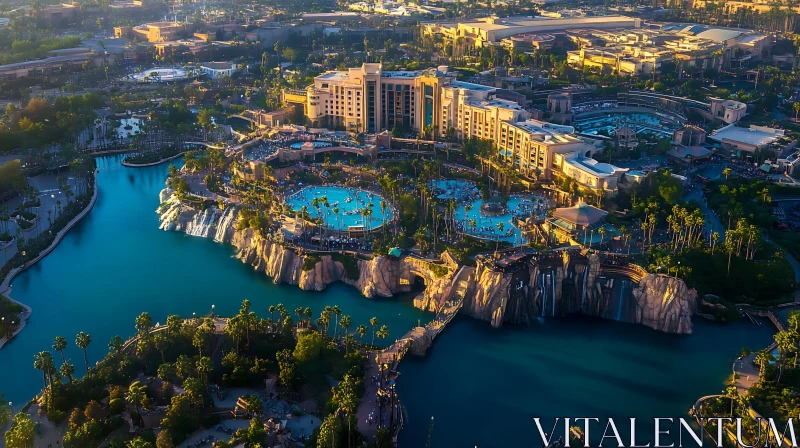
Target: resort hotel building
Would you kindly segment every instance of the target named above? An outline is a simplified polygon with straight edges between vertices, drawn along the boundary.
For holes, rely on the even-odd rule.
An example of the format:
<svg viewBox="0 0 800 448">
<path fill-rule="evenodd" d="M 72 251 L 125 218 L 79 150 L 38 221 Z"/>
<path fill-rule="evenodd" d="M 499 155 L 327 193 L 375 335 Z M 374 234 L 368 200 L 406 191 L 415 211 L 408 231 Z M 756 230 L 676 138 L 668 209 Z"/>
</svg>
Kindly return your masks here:
<svg viewBox="0 0 800 448">
<path fill-rule="evenodd" d="M 354 131 L 375 134 L 392 129 L 396 126 L 425 133 L 433 132 L 440 138 L 449 132 L 458 139 L 479 138 L 493 141 L 500 159 L 530 180 L 550 180 L 561 175 L 570 177 L 589 188 L 612 192 L 616 190 L 620 178 L 626 170 L 591 159 L 597 148 L 592 140 L 578 138 L 573 127 L 531 119 L 532 113 L 517 102 L 501 98 L 502 90 L 494 87 L 458 81 L 443 67 L 419 71 L 383 71 L 380 64 L 366 63 L 360 67 L 342 71 L 331 71 L 316 77 L 313 84 L 305 89 L 284 92 L 284 101 L 301 105 L 313 126 L 341 127 Z M 563 112 L 569 111 L 569 98 L 566 98 Z M 554 111 L 559 103 L 554 99 Z"/>
</svg>

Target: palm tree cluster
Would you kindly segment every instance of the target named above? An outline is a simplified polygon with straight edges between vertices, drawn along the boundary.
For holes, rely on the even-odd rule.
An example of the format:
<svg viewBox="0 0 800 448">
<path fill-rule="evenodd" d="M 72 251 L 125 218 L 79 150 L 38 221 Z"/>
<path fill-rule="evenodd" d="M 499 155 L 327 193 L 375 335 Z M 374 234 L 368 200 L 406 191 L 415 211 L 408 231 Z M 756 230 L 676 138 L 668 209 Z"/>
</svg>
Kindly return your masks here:
<svg viewBox="0 0 800 448">
<path fill-rule="evenodd" d="M 671 234 L 670 247 L 674 252 L 683 253 L 684 248 L 691 248 L 702 244 L 703 238 L 703 231 L 705 224 L 705 217 L 700 209 L 691 210 L 676 204 L 672 207 L 672 213 L 666 217 L 668 228 Z"/>
<path fill-rule="evenodd" d="M 730 274 L 731 259 L 734 254 L 738 257 L 743 256 L 745 260 L 753 260 L 761 242 L 761 230 L 755 225 L 749 224 L 743 217 L 737 221 L 735 228 L 727 230 L 725 234 L 725 242 L 724 244 L 725 250 L 728 255 L 728 274 Z"/>
</svg>

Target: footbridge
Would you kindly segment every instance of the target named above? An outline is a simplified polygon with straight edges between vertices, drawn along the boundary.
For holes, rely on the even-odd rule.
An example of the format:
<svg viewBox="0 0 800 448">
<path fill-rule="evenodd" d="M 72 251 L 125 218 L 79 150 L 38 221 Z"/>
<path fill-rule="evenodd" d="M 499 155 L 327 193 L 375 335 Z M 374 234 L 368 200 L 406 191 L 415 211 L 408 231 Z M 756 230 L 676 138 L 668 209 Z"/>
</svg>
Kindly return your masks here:
<svg viewBox="0 0 800 448">
<path fill-rule="evenodd" d="M 640 266 L 633 264 L 616 265 L 608 264 L 601 264 L 601 273 L 605 275 L 621 275 L 629 277 L 634 282 L 638 284 L 648 273 L 645 269 Z"/>
<path fill-rule="evenodd" d="M 439 308 L 434 319 L 423 327 L 415 327 L 394 343 L 376 355 L 376 360 L 379 365 L 387 364 L 394 371 L 399 363 L 410 350 L 415 354 L 422 355 L 425 351 L 452 320 L 461 308 L 468 289 L 469 279 L 474 272 L 472 267 L 462 266 L 453 278 L 447 299 Z"/>
</svg>

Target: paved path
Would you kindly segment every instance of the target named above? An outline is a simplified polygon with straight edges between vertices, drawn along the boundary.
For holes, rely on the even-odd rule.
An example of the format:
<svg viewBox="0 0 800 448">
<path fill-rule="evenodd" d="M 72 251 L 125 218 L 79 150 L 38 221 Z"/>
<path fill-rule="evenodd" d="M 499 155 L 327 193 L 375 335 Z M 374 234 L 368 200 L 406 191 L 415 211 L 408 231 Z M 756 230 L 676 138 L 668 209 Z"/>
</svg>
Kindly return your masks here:
<svg viewBox="0 0 800 448">
<path fill-rule="evenodd" d="M 749 388 L 758 383 L 760 376 L 760 372 L 755 363 L 756 352 L 754 352 L 749 355 L 735 360 L 732 369 L 735 374 L 735 383 L 740 395 L 745 394 L 749 389 Z"/>
<path fill-rule="evenodd" d="M 91 211 L 96 202 L 98 191 L 96 176 L 95 178 L 93 194 L 87 207 L 71 220 L 56 236 L 52 243 L 35 258 L 27 263 L 22 267 L 11 270 L 0 285 L 0 294 L 8 294 L 11 288 L 11 282 L 15 276 L 40 260 L 50 253 L 56 247 L 71 228 Z M 26 310 L 21 316 L 21 321 L 19 326 L 12 335 L 12 338 L 21 332 L 32 312 L 31 308 L 19 302 L 13 301 L 23 306 Z M 0 349 L 9 340 L 4 337 L 0 341 Z"/>
</svg>

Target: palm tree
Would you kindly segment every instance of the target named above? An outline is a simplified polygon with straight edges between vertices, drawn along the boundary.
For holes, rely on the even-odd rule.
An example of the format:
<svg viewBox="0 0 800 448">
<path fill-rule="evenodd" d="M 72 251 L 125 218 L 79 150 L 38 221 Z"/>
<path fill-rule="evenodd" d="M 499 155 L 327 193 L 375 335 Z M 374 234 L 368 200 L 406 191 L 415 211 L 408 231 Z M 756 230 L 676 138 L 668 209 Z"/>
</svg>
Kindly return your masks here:
<svg viewBox="0 0 800 448">
<path fill-rule="evenodd" d="M 208 374 L 213 372 L 213 364 L 210 358 L 206 356 L 200 358 L 197 362 L 196 366 L 197 370 L 200 375 L 204 385 L 206 392 L 208 389 Z"/>
<path fill-rule="evenodd" d="M 74 382 L 73 381 L 73 376 L 75 368 L 73 363 L 70 361 L 64 361 L 59 370 L 61 375 L 67 377 L 70 383 Z"/>
<path fill-rule="evenodd" d="M 499 248 L 499 239 L 504 229 L 504 223 L 499 221 L 496 225 L 498 231 L 496 239 L 496 242 L 495 257 Z"/>
<path fill-rule="evenodd" d="M 332 314 L 336 316 L 336 319 L 334 319 L 335 326 L 334 333 L 334 339 L 338 339 L 338 331 L 339 317 L 340 317 L 342 313 L 338 305 L 334 305 L 331 310 Z"/>
<path fill-rule="evenodd" d="M 339 321 L 340 326 L 341 326 L 344 331 L 345 335 L 347 335 L 350 327 L 351 325 L 351 317 L 348 315 L 342 315 L 342 316 Z"/>
<path fill-rule="evenodd" d="M 725 393 L 725 397 L 729 399 L 731 405 L 730 410 L 730 414 L 733 418 L 734 406 L 735 402 L 738 400 L 739 396 L 738 388 L 734 385 L 727 387 Z"/>
<path fill-rule="evenodd" d="M 162 331 L 155 334 L 153 340 L 155 347 L 161 354 L 163 363 L 166 363 L 165 352 L 169 345 L 170 341 L 166 334 Z"/>
<path fill-rule="evenodd" d="M 366 325 L 361 324 L 363 325 L 359 325 L 356 329 L 356 332 L 359 336 L 361 344 L 363 345 L 363 338 L 367 332 L 367 328 Z"/>
<path fill-rule="evenodd" d="M 34 368 L 38 370 L 42 371 L 43 377 L 43 381 L 44 389 L 46 390 L 48 386 L 48 382 L 51 378 L 52 369 L 53 365 L 52 355 L 47 351 L 43 351 L 36 354 L 34 358 Z M 52 384 L 51 380 L 49 384 Z"/>
<path fill-rule="evenodd" d="M 598 232 L 601 236 L 600 247 L 602 247 L 604 236 L 606 233 L 605 229 L 604 227 L 600 227 L 598 230 Z"/>
<path fill-rule="evenodd" d="M 722 174 L 725 176 L 726 180 L 728 179 L 731 173 L 731 169 L 729 167 L 725 167 L 727 168 L 723 169 Z"/>
<path fill-rule="evenodd" d="M 261 400 L 258 396 L 248 396 L 244 401 L 244 405 L 245 411 L 249 413 L 252 416 L 257 417 L 261 415 L 263 411 L 263 404 Z"/>
<path fill-rule="evenodd" d="M 769 362 L 774 360 L 772 353 L 766 350 L 762 350 L 757 353 L 755 359 L 756 364 L 758 364 L 760 368 L 759 375 L 759 381 L 765 381 L 764 375 L 766 366 Z"/>
<path fill-rule="evenodd" d="M 124 345 L 124 342 L 121 337 L 122 336 L 116 335 L 111 338 L 111 339 L 108 345 L 109 351 L 113 352 L 114 353 L 119 353 Z"/>
<path fill-rule="evenodd" d="M 372 328 L 372 341 L 371 345 L 375 346 L 374 345 L 374 341 L 376 333 L 376 329 L 378 326 L 378 321 L 376 317 L 372 317 L 369 321 Z"/>
<path fill-rule="evenodd" d="M 140 408 L 145 405 L 147 401 L 147 397 L 146 392 L 147 386 L 138 381 L 134 381 L 129 387 L 128 391 L 126 395 L 126 399 L 129 405 L 133 406 L 137 410 L 137 415 L 141 420 L 141 412 Z"/>
<path fill-rule="evenodd" d="M 389 330 L 387 326 L 383 324 L 377 332 L 377 335 L 379 339 L 384 339 L 389 336 Z"/>
<path fill-rule="evenodd" d="M 795 102 L 793 105 L 793 109 L 795 113 L 795 121 L 799 120 L 798 119 L 798 114 L 800 114 L 800 102 Z"/>
<path fill-rule="evenodd" d="M 718 239 L 719 241 L 720 235 L 718 232 L 714 231 L 710 236 L 711 242 L 712 256 L 714 253 L 715 249 Z"/>
<path fill-rule="evenodd" d="M 307 325 L 309 328 L 311 325 L 311 320 L 313 313 L 311 308 L 310 307 L 306 307 L 303 311 L 303 315 L 306 317 Z"/>
<path fill-rule="evenodd" d="M 91 336 L 88 334 L 80 331 L 76 337 L 76 341 L 75 344 L 84 351 L 84 358 L 87 375 L 89 372 L 87 352 L 86 349 L 92 341 Z"/>
<path fill-rule="evenodd" d="M 67 347 L 67 343 L 66 339 L 62 336 L 56 336 L 54 340 L 53 349 L 59 352 L 62 358 L 62 362 L 66 362 L 63 351 Z"/>
</svg>

